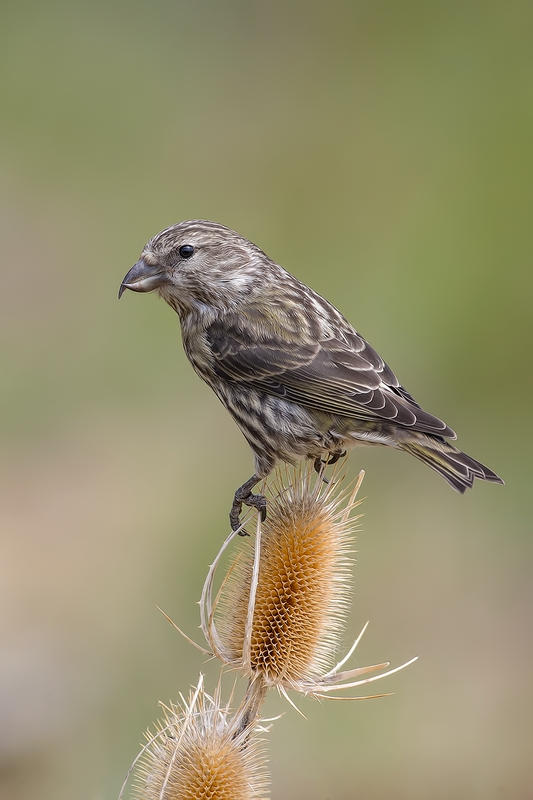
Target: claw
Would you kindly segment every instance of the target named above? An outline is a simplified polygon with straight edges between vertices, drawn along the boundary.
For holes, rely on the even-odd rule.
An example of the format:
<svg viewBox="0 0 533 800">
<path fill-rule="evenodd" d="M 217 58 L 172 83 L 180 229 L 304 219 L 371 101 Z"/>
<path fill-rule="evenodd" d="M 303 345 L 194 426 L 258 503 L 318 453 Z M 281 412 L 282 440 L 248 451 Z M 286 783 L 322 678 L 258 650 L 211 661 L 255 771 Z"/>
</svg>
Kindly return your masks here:
<svg viewBox="0 0 533 800">
<path fill-rule="evenodd" d="M 327 466 L 335 464 L 338 460 L 346 455 L 346 450 L 336 453 L 328 453 L 327 460 L 323 461 L 320 457 L 316 458 L 314 462 L 314 468 L 317 473 L 322 477 L 323 482 L 327 484 L 330 482 L 325 478 L 323 474 Z"/>
<path fill-rule="evenodd" d="M 267 514 L 266 508 L 267 504 L 266 498 L 260 494 L 253 494 L 251 490 L 259 482 L 259 477 L 254 474 L 251 478 L 242 485 L 235 493 L 233 504 L 230 513 L 230 524 L 233 531 L 237 531 L 240 527 L 240 516 L 243 504 L 247 506 L 256 508 L 261 515 L 261 522 L 265 521 Z M 245 536 L 250 535 L 244 530 L 240 530 L 239 535 Z"/>
<path fill-rule="evenodd" d="M 334 454 L 330 454 L 327 462 L 325 463 L 328 465 L 332 465 L 336 463 L 341 458 L 345 456 L 346 456 L 346 450 Z"/>
</svg>

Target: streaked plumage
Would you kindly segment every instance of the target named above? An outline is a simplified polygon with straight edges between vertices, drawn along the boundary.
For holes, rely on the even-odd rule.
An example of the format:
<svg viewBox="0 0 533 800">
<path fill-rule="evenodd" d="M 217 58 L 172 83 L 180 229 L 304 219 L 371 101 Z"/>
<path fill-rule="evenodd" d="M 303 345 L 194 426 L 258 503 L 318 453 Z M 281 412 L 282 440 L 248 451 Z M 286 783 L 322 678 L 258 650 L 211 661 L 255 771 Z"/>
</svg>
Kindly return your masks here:
<svg viewBox="0 0 533 800">
<path fill-rule="evenodd" d="M 185 352 L 198 375 L 209 384 L 235 420 L 255 453 L 255 473 L 236 493 L 230 519 L 236 530 L 242 503 L 265 510 L 266 500 L 260 495 L 252 495 L 253 486 L 270 472 L 277 460 L 289 462 L 305 457 L 313 459 L 318 469 L 321 459 L 333 462 L 348 448 L 359 443 L 392 446 L 411 453 L 439 473 L 460 493 L 472 486 L 475 478 L 502 483 L 496 474 L 446 441 L 456 438 L 455 432 L 439 419 L 423 410 L 401 385 L 390 368 L 335 307 L 273 261 L 254 244 L 224 226 L 201 219 L 174 224 L 151 239 L 121 285 L 119 297 L 126 288 L 144 293 L 155 289 L 179 315 Z"/>
</svg>

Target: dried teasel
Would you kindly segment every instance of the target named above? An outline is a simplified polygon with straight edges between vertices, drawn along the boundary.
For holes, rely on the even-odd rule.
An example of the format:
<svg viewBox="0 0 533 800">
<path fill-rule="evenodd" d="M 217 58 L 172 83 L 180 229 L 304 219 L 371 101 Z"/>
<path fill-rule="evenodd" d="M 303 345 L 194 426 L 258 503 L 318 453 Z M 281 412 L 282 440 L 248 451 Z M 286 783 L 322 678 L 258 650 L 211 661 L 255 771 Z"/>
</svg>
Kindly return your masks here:
<svg viewBox="0 0 533 800">
<path fill-rule="evenodd" d="M 360 504 L 357 494 L 364 476 L 362 471 L 353 485 L 341 492 L 335 478 L 327 484 L 308 470 L 302 471 L 286 486 L 286 470 L 279 474 L 271 488 L 273 496 L 268 505 L 268 517 L 263 524 L 258 516 L 253 547 L 246 540 L 232 563 L 217 595 L 213 599 L 213 588 L 216 571 L 225 550 L 235 537 L 233 532 L 223 545 L 208 574 L 200 603 L 202 629 L 213 654 L 224 663 L 241 671 L 250 681 L 276 688 L 288 698 L 286 690 L 291 689 L 318 697 L 325 697 L 335 690 L 353 688 L 382 678 L 410 664 L 414 659 L 399 667 L 368 677 L 363 676 L 389 666 L 389 662 L 346 670 L 341 669 L 353 653 L 364 632 L 366 625 L 346 656 L 333 667 L 333 654 L 337 653 L 350 603 L 353 538 L 359 516 L 352 513 Z"/>
<path fill-rule="evenodd" d="M 135 770 L 133 796 L 138 800 L 251 800 L 266 800 L 269 782 L 266 770 L 266 760 L 262 747 L 261 732 L 265 730 L 258 722 L 258 711 L 262 698 L 249 689 L 238 711 L 232 717 L 229 705 L 221 706 L 220 685 L 212 697 L 205 692 L 201 674 L 197 687 L 191 691 L 188 702 L 181 695 L 181 703 L 163 707 L 165 717 L 157 724 L 154 732 L 149 731 L 145 734 L 146 742 L 129 771 L 119 796 L 121 800 L 130 774 Z"/>
<path fill-rule="evenodd" d="M 332 696 L 330 692 L 361 686 L 396 672 L 416 660 L 378 674 L 368 675 L 389 666 L 388 662 L 346 670 L 342 669 L 357 647 L 366 625 L 345 657 L 333 666 L 351 601 L 353 539 L 359 516 L 352 513 L 361 504 L 357 497 L 364 473 L 351 486 L 339 491 L 342 481 L 324 482 L 308 471 L 300 471 L 289 481 L 287 468 L 272 483 L 267 519 L 263 524 L 258 516 L 255 537 L 239 540 L 240 546 L 215 597 L 213 593 L 217 569 L 236 533 L 232 531 L 209 570 L 200 601 L 201 625 L 210 650 L 198 646 L 206 655 L 218 657 L 224 665 L 237 669 L 249 679 L 245 697 L 235 714 L 220 702 L 220 684 L 212 697 L 204 691 L 202 675 L 195 690 L 177 705 L 164 706 L 164 719 L 146 737 L 147 741 L 134 762 L 120 793 L 121 800 L 130 773 L 136 769 L 135 796 L 138 800 L 256 800 L 266 797 L 268 782 L 260 735 L 265 729 L 259 721 L 259 713 L 268 688 L 275 687 L 292 703 L 286 692 L 291 689 L 320 698 Z M 364 699 L 359 697 L 335 696 L 339 699 Z"/>
</svg>

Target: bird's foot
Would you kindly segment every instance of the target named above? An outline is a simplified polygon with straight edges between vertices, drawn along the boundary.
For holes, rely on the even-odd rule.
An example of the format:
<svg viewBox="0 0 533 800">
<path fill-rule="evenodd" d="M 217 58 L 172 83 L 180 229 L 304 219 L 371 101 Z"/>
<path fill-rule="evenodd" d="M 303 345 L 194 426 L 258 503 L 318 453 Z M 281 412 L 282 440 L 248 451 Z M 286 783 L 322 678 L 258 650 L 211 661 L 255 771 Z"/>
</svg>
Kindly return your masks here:
<svg viewBox="0 0 533 800">
<path fill-rule="evenodd" d="M 336 463 L 339 459 L 345 456 L 347 451 L 345 450 L 343 451 L 332 454 L 330 454 L 327 463 L 326 461 L 326 465 L 332 465 Z"/>
<path fill-rule="evenodd" d="M 323 473 L 328 462 L 324 461 L 318 456 L 314 461 L 314 469 L 318 475 L 322 478 L 323 482 L 328 483 L 329 481 L 325 477 Z"/>
<path fill-rule="evenodd" d="M 323 474 L 327 466 L 335 464 L 338 460 L 346 455 L 346 450 L 332 454 L 328 454 L 328 458 L 324 461 L 319 457 L 314 460 L 314 469 L 322 479 L 324 483 L 328 484 L 329 480 Z"/>
<path fill-rule="evenodd" d="M 259 482 L 259 477 L 255 474 L 247 481 L 235 492 L 233 504 L 230 513 L 230 524 L 233 531 L 237 531 L 241 527 L 240 516 L 243 505 L 256 508 L 261 516 L 261 521 L 264 522 L 266 518 L 266 511 L 267 501 L 265 496 L 260 494 L 253 494 L 251 490 Z M 244 536 L 249 535 L 244 529 L 239 531 L 239 535 Z"/>
</svg>

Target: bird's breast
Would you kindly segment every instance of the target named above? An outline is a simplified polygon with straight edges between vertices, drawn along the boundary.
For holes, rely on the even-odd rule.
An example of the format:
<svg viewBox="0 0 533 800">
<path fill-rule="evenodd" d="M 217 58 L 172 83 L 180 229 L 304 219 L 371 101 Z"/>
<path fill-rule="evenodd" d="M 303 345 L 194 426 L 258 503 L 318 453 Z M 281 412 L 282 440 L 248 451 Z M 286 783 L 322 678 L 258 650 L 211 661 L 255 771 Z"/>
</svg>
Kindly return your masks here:
<svg viewBox="0 0 533 800">
<path fill-rule="evenodd" d="M 207 338 L 205 327 L 189 323 L 185 320 L 182 324 L 182 339 L 185 352 L 195 372 L 205 381 L 210 384 L 215 374 L 213 366 L 213 356 Z"/>
</svg>

